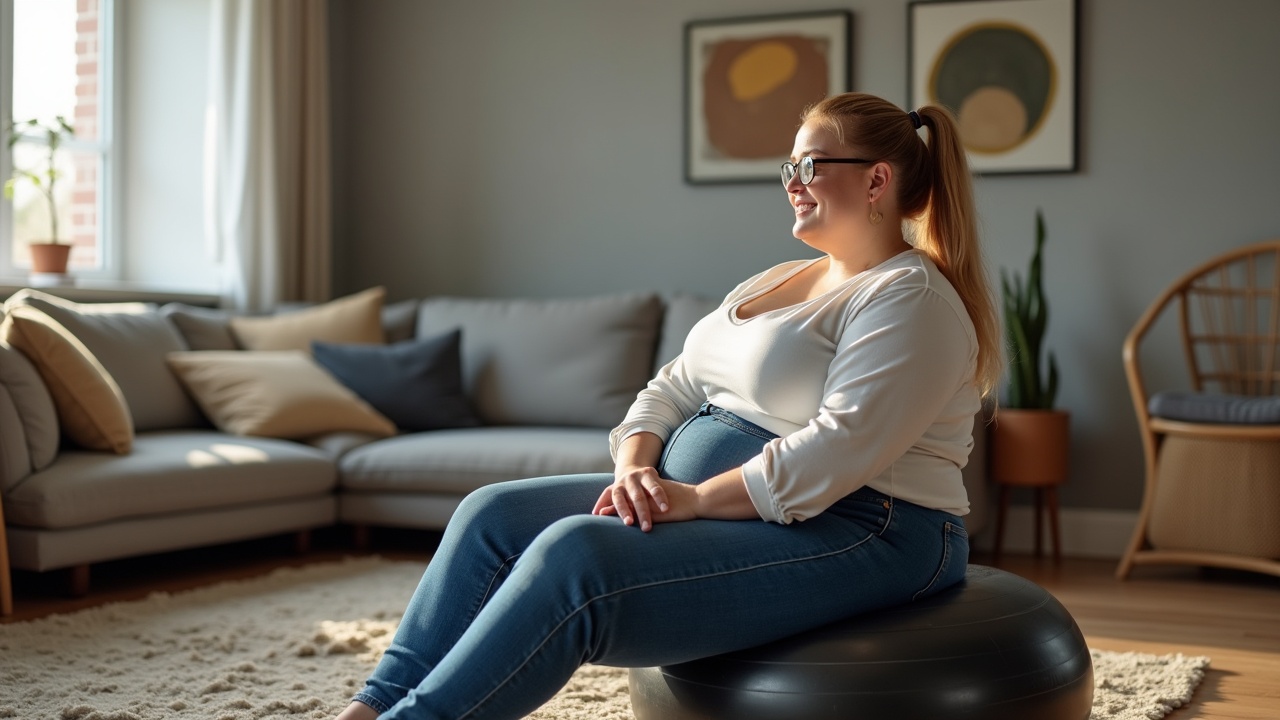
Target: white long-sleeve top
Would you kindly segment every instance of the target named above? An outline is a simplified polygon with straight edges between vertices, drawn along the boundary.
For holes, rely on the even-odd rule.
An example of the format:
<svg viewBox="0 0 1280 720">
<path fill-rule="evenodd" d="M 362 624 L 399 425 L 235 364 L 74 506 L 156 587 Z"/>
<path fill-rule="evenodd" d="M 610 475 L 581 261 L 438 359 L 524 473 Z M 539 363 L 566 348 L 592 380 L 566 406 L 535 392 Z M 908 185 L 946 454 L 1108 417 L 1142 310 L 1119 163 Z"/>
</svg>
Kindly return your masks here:
<svg viewBox="0 0 1280 720">
<path fill-rule="evenodd" d="M 749 496 L 762 519 L 782 523 L 810 518 L 864 485 L 905 501 L 962 515 L 970 508 L 960 476 L 973 445 L 973 419 L 981 404 L 975 377 L 978 346 L 975 330 L 958 294 L 929 258 L 910 249 L 811 300 L 742 319 L 738 307 L 772 289 L 817 260 L 793 261 L 776 266 L 742 283 L 688 333 L 682 354 L 665 366 L 638 396 L 622 423 L 609 434 L 614 459 L 621 441 L 638 432 L 650 432 L 664 440 L 707 401 L 779 435 L 742 467 Z"/>
</svg>

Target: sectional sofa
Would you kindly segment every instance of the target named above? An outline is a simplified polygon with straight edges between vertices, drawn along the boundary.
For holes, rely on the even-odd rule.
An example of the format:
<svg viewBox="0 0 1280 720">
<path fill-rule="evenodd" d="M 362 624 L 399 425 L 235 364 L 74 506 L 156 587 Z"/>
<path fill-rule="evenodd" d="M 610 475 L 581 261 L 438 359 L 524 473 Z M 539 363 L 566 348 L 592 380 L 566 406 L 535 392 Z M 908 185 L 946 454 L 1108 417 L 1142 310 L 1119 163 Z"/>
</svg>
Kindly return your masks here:
<svg viewBox="0 0 1280 720">
<path fill-rule="evenodd" d="M 488 483 L 522 477 L 612 470 L 606 436 L 656 369 L 677 355 L 689 328 L 717 302 L 689 295 L 636 294 L 562 299 L 431 298 L 386 304 L 380 287 L 330 302 L 253 318 L 178 304 L 78 304 L 26 289 L 6 301 L 0 326 L 0 497 L 11 567 L 35 571 L 70 568 L 74 589 L 86 592 L 91 563 L 278 534 L 299 533 L 335 524 L 442 529 L 465 494 Z M 978 431 L 974 457 L 964 473 L 975 503 L 970 528 L 984 518 L 984 433 Z M 7 590 L 8 567 L 0 567 L 1 591 Z"/>
</svg>

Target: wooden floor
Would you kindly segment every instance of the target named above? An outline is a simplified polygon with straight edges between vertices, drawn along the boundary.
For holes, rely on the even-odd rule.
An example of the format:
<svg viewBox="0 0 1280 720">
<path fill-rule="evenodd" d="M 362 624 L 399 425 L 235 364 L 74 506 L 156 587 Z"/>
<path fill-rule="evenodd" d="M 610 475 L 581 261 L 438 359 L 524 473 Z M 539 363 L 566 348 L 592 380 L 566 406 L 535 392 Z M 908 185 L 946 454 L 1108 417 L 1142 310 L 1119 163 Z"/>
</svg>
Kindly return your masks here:
<svg viewBox="0 0 1280 720">
<path fill-rule="evenodd" d="M 1249 573 L 1170 566 L 1143 566 L 1135 569 L 1128 581 L 1114 579 L 1115 561 L 1064 559 L 1061 566 L 1027 557 L 1005 556 L 1000 567 L 1033 580 L 1056 596 L 1076 619 L 1090 647 L 1103 650 L 1207 655 L 1212 661 L 1190 704 L 1166 716 L 1170 720 L 1280 719 L 1280 578 Z M 983 557 L 973 557 L 972 562 L 983 563 Z"/>
<path fill-rule="evenodd" d="M 1138 566 L 1128 582 L 1115 581 L 1113 561 L 1066 559 L 1056 567 L 1051 560 L 1005 554 L 999 567 L 1033 580 L 1053 593 L 1072 613 L 1092 648 L 1210 656 L 1211 667 L 1191 703 L 1168 716 L 1169 720 L 1280 719 L 1280 578 L 1244 573 L 1155 566 Z M 334 529 L 315 534 L 310 552 L 296 553 L 292 538 L 279 538 L 96 565 L 93 569 L 93 589 L 87 598 L 65 598 L 59 574 L 15 573 L 15 614 L 8 622 L 28 620 L 109 602 L 136 599 L 156 591 L 175 591 L 267 573 L 278 567 L 333 560 L 355 553 L 344 530 Z M 438 534 L 403 531 L 375 531 L 372 552 L 389 558 L 427 560 L 439 540 Z M 990 565 L 990 558 L 978 555 L 970 561 Z"/>
</svg>

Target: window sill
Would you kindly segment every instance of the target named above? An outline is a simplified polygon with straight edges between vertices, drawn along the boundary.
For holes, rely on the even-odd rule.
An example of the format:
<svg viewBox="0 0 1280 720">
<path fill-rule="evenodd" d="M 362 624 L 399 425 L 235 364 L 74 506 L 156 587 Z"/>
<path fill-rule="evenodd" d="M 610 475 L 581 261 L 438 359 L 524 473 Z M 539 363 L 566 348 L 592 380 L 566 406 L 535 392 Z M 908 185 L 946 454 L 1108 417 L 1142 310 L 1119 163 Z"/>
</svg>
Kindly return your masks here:
<svg viewBox="0 0 1280 720">
<path fill-rule="evenodd" d="M 44 293 L 75 302 L 146 302 L 160 304 L 175 302 L 204 307 L 219 307 L 221 300 L 219 296 L 213 293 L 172 290 L 145 284 L 100 280 L 78 279 L 71 285 L 35 286 L 20 277 L 0 277 L 0 301 L 6 300 L 20 289 L 32 288 Z"/>
</svg>

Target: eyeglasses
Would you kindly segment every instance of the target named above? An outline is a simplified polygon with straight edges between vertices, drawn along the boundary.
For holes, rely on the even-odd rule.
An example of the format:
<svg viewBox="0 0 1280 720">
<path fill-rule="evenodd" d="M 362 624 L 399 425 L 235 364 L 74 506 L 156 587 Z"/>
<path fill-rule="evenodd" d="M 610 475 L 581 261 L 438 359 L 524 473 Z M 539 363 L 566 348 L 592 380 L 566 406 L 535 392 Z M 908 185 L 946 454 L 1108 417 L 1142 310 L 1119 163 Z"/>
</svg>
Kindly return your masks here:
<svg viewBox="0 0 1280 720">
<path fill-rule="evenodd" d="M 781 178 L 785 187 L 798 172 L 801 185 L 808 185 L 813 179 L 815 175 L 815 163 L 834 163 L 863 164 L 875 162 L 870 160 L 855 158 L 814 158 L 810 156 L 805 156 L 800 159 L 799 163 L 785 162 L 781 165 Z"/>
</svg>

